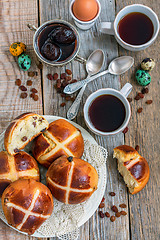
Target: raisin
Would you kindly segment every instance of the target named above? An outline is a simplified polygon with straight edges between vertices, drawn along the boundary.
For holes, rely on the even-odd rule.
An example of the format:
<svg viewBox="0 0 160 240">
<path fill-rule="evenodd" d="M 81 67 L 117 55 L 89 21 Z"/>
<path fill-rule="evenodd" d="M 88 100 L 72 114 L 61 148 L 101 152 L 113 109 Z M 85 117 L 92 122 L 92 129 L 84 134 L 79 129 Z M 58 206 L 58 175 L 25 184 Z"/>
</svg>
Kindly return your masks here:
<svg viewBox="0 0 160 240">
<path fill-rule="evenodd" d="M 115 215 L 116 217 L 120 217 L 121 215 L 120 211 L 119 213 L 118 211 Z"/>
<path fill-rule="evenodd" d="M 26 96 L 29 95 L 25 92 L 22 92 L 20 95 L 20 98 L 24 99 L 28 97 Z"/>
<path fill-rule="evenodd" d="M 110 192 L 109 195 L 111 196 L 115 196 L 116 195 L 115 192 Z"/>
<path fill-rule="evenodd" d="M 66 73 L 69 75 L 73 74 L 72 73 L 72 71 L 68 69 L 66 69 Z"/>
<path fill-rule="evenodd" d="M 140 98 L 144 98 L 144 94 L 140 93 L 138 93 L 138 95 Z"/>
<path fill-rule="evenodd" d="M 140 113 L 142 112 L 143 108 L 138 108 L 137 112 Z"/>
<path fill-rule="evenodd" d="M 32 123 L 35 128 L 36 126 L 36 122 L 34 122 Z"/>
<path fill-rule="evenodd" d="M 122 208 L 126 208 L 127 207 L 126 204 L 122 203 L 124 204 L 120 204 L 119 207 Z"/>
<path fill-rule="evenodd" d="M 33 97 L 34 101 L 38 101 L 38 95 L 34 94 Z"/>
<path fill-rule="evenodd" d="M 55 80 L 59 79 L 58 78 L 58 73 L 54 73 L 53 78 Z"/>
<path fill-rule="evenodd" d="M 122 131 L 125 135 L 128 131 L 128 127 L 127 127 Z"/>
<path fill-rule="evenodd" d="M 111 215 L 107 212 L 105 212 L 105 216 L 109 218 L 110 216 Z"/>
<path fill-rule="evenodd" d="M 121 211 L 120 214 L 122 215 L 126 215 L 128 214 L 124 211 Z"/>
<path fill-rule="evenodd" d="M 22 91 L 27 91 L 27 88 L 23 85 L 22 85 L 18 88 Z"/>
<path fill-rule="evenodd" d="M 42 69 L 43 67 L 43 65 L 40 61 L 37 66 L 39 68 L 37 69 Z"/>
<path fill-rule="evenodd" d="M 35 93 L 31 93 L 30 96 L 32 99 L 34 97 Z"/>
<path fill-rule="evenodd" d="M 53 78 L 52 74 L 48 74 L 47 77 L 49 80 L 53 80 Z"/>
<path fill-rule="evenodd" d="M 104 202 L 105 198 L 103 197 L 101 201 L 101 203 Z"/>
<path fill-rule="evenodd" d="M 139 99 L 140 101 L 140 96 L 138 94 L 134 99 L 138 101 Z"/>
<path fill-rule="evenodd" d="M 99 216 L 102 218 L 106 217 L 105 216 L 103 212 L 101 211 L 99 211 Z"/>
<path fill-rule="evenodd" d="M 23 141 L 23 142 L 27 141 L 27 137 L 25 136 L 23 137 L 22 137 L 21 141 Z"/>
<path fill-rule="evenodd" d="M 57 81 L 57 89 L 60 89 L 61 87 L 61 80 L 59 78 Z"/>
<path fill-rule="evenodd" d="M 116 219 L 116 217 L 115 216 L 111 216 L 110 219 L 113 223 Z"/>
<path fill-rule="evenodd" d="M 136 145 L 135 148 L 136 151 L 139 151 L 139 147 L 140 149 L 139 145 Z"/>
<path fill-rule="evenodd" d="M 16 79 L 15 84 L 15 85 L 20 86 L 21 84 L 21 80 L 20 79 Z"/>
<path fill-rule="evenodd" d="M 66 79 L 66 73 L 61 73 L 60 76 L 61 79 Z"/>
<path fill-rule="evenodd" d="M 65 97 L 67 95 L 63 93 L 62 92 L 61 97 Z"/>
<path fill-rule="evenodd" d="M 67 82 L 71 80 L 72 78 L 70 76 L 66 76 L 66 80 Z"/>
<path fill-rule="evenodd" d="M 33 71 L 29 72 L 28 73 L 29 78 L 30 77 L 34 77 L 35 76 L 35 72 L 31 72 Z"/>
<path fill-rule="evenodd" d="M 118 211 L 118 209 L 114 204 L 111 208 L 112 211 L 117 213 Z"/>
<path fill-rule="evenodd" d="M 65 99 L 66 101 L 70 101 L 71 100 L 71 96 L 66 96 Z"/>
<path fill-rule="evenodd" d="M 27 80 L 27 86 L 31 86 L 32 85 L 32 81 L 31 80 Z"/>
<path fill-rule="evenodd" d="M 67 104 L 64 102 L 59 105 L 62 107 L 63 107 Z"/>
<path fill-rule="evenodd" d="M 37 89 L 33 88 L 30 90 L 32 93 L 37 93 L 38 92 Z"/>
<path fill-rule="evenodd" d="M 19 151 L 19 149 L 15 148 L 14 151 L 16 153 L 20 152 Z"/>
<path fill-rule="evenodd" d="M 128 102 L 132 102 L 132 98 L 127 98 Z"/>
<path fill-rule="evenodd" d="M 99 206 L 99 208 L 104 208 L 105 207 L 105 203 L 101 202 Z"/>
<path fill-rule="evenodd" d="M 151 105 L 153 101 L 151 100 L 147 100 L 145 103 L 149 105 L 150 103 Z"/>
<path fill-rule="evenodd" d="M 144 88 L 141 90 L 142 94 L 146 94 L 150 91 L 149 90 L 146 86 L 146 88 Z"/>
<path fill-rule="evenodd" d="M 38 118 L 36 116 L 32 118 L 35 120 Z"/>
</svg>

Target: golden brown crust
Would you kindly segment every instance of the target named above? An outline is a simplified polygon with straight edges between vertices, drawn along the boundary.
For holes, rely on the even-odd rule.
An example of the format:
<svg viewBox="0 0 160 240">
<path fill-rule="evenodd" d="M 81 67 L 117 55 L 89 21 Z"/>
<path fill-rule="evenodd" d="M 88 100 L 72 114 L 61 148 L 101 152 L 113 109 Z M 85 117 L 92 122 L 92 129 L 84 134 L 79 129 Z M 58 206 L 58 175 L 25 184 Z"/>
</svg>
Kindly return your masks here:
<svg viewBox="0 0 160 240">
<path fill-rule="evenodd" d="M 22 142 L 22 146 L 21 147 L 17 149 L 16 150 L 16 147 L 14 151 L 11 151 L 10 147 L 10 143 L 12 139 L 12 135 L 16 127 L 20 122 L 21 121 L 26 119 L 31 116 L 36 117 L 36 116 L 40 116 L 43 120 L 44 119 L 47 124 L 46 125 L 46 129 L 47 129 L 49 125 L 47 121 L 41 116 L 37 114 L 30 112 L 28 113 L 24 113 L 15 118 L 9 125 L 6 130 L 5 133 L 4 140 L 4 144 L 5 148 L 9 154 L 13 155 L 15 154 L 25 147 L 27 144 L 40 134 L 42 133 L 40 132 L 39 132 L 33 136 L 25 142 Z"/>
<path fill-rule="evenodd" d="M 98 182 L 98 176 L 97 172 L 93 166 L 83 160 L 78 158 L 71 157 L 70 156 L 71 160 L 70 162 L 67 157 L 63 156 L 54 161 L 49 168 L 47 172 L 46 178 L 47 184 L 51 191 L 54 197 L 60 201 L 65 203 L 68 204 L 77 204 L 82 202 L 88 199 L 93 193 L 97 188 Z"/>
<path fill-rule="evenodd" d="M 33 150 L 33 154 L 36 160 L 41 164 L 46 167 L 49 167 L 53 161 L 54 161 L 58 158 L 63 155 L 70 156 L 78 157 L 79 159 L 82 155 L 84 150 L 84 143 L 82 135 L 79 129 L 75 128 L 72 124 L 67 121 L 63 119 L 60 119 L 50 123 L 48 130 L 35 139 L 34 149 Z M 73 135 L 73 140 L 72 138 Z M 56 149 L 55 151 L 53 150 Z"/>
<path fill-rule="evenodd" d="M 34 158 L 25 152 L 22 151 L 12 156 L 7 153 L 7 151 L 3 151 L 1 152 L 0 153 L 0 196 L 1 196 L 6 187 L 12 182 L 18 179 L 27 178 L 32 178 L 39 182 L 40 179 L 40 175 L 38 165 Z"/>
<path fill-rule="evenodd" d="M 2 205 L 4 213 L 8 223 L 9 224 L 21 231 L 29 234 L 33 234 L 39 227 L 51 214 L 53 210 L 53 198 L 51 193 L 49 189 L 43 184 L 32 179 L 24 179 L 22 180 L 18 180 L 12 183 L 7 187 L 3 193 L 2 198 Z M 28 214 L 26 221 L 24 218 Z"/>
<path fill-rule="evenodd" d="M 133 159 L 139 156 L 138 152 L 133 148 L 131 146 L 125 145 L 121 145 L 115 148 L 114 149 L 114 155 L 117 154 L 115 155 L 119 155 L 119 159 L 124 162 L 129 161 L 132 159 Z"/>
</svg>

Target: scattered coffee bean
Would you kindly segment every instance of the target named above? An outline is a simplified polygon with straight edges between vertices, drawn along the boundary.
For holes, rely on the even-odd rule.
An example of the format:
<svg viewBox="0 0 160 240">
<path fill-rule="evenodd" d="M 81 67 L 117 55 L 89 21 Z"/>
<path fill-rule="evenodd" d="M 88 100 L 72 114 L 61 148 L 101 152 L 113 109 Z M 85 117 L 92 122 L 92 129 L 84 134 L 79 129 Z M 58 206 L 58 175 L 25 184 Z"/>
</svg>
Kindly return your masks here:
<svg viewBox="0 0 160 240">
<path fill-rule="evenodd" d="M 110 192 L 109 195 L 111 196 L 115 196 L 116 195 L 115 192 Z"/>
<path fill-rule="evenodd" d="M 106 217 L 105 216 L 103 212 L 101 211 L 99 211 L 99 216 L 102 218 Z"/>
<path fill-rule="evenodd" d="M 66 79 L 66 73 L 61 73 L 60 76 L 61 79 Z"/>
<path fill-rule="evenodd" d="M 119 213 L 118 211 L 115 215 L 116 217 L 120 217 L 121 215 L 120 211 Z"/>
<path fill-rule="evenodd" d="M 136 145 L 135 148 L 136 151 L 139 151 L 140 148 L 139 145 Z"/>
<path fill-rule="evenodd" d="M 31 80 L 27 80 L 27 86 L 31 86 L 32 85 L 32 81 Z"/>
<path fill-rule="evenodd" d="M 116 217 L 115 216 L 111 216 L 110 219 L 113 223 L 116 219 Z"/>
<path fill-rule="evenodd" d="M 142 94 L 146 94 L 150 91 L 149 90 L 146 86 L 146 88 L 144 88 L 141 90 Z"/>
<path fill-rule="evenodd" d="M 122 208 L 126 208 L 127 207 L 126 204 L 122 203 L 124 204 L 120 204 L 119 207 Z M 138 146 L 138 145 L 137 144 L 137 146 Z"/>
<path fill-rule="evenodd" d="M 105 212 L 105 216 L 109 218 L 110 216 L 111 215 L 107 212 Z"/>
<path fill-rule="evenodd" d="M 52 74 L 48 74 L 47 77 L 49 80 L 53 80 L 53 78 Z"/>
<path fill-rule="evenodd" d="M 151 100 L 147 100 L 145 103 L 149 105 L 150 103 L 151 105 L 153 101 Z"/>
<path fill-rule="evenodd" d="M 67 104 L 64 102 L 59 105 L 62 107 L 63 107 Z"/>
<path fill-rule="evenodd" d="M 126 99 L 130 102 L 132 102 L 132 98 L 127 97 L 129 98 Z"/>
<path fill-rule="evenodd" d="M 23 85 L 22 85 L 18 88 L 22 91 L 27 91 L 27 88 Z"/>
<path fill-rule="evenodd" d="M 29 72 L 28 73 L 29 78 L 30 77 L 34 77 L 35 76 L 35 72 L 31 72 L 33 71 Z"/>
<path fill-rule="evenodd" d="M 38 95 L 34 94 L 33 97 L 34 101 L 38 101 Z"/>
<path fill-rule="evenodd" d="M 29 95 L 25 92 L 22 92 L 20 95 L 20 98 L 24 99 L 28 97 L 26 96 Z"/>
<path fill-rule="evenodd" d="M 121 211 L 120 214 L 122 215 L 126 215 L 128 214 L 124 211 Z"/>
<path fill-rule="evenodd" d="M 140 98 L 139 94 L 138 96 L 137 94 L 135 98 L 133 99 L 137 100 L 141 99 Z"/>
<path fill-rule="evenodd" d="M 140 91 L 140 93 L 138 93 L 138 95 L 140 98 L 144 98 L 144 93 L 143 95 Z"/>
<path fill-rule="evenodd" d="M 140 113 L 142 112 L 143 108 L 138 108 L 137 112 Z"/>
<path fill-rule="evenodd" d="M 20 79 L 16 79 L 15 84 L 15 85 L 20 86 L 21 84 L 21 80 Z"/>
<path fill-rule="evenodd" d="M 122 131 L 125 135 L 128 131 L 128 127 L 127 127 Z"/>
<path fill-rule="evenodd" d="M 118 209 L 114 204 L 111 208 L 112 211 L 116 213 L 117 211 L 118 213 Z"/>
<path fill-rule="evenodd" d="M 53 75 L 53 79 L 56 80 L 58 79 L 58 73 L 54 73 Z"/>
<path fill-rule="evenodd" d="M 101 202 L 99 206 L 99 208 L 104 208 L 105 207 L 105 203 L 103 202 Z"/>
<path fill-rule="evenodd" d="M 66 73 L 69 75 L 73 74 L 72 73 L 72 71 L 68 69 L 66 69 Z"/>
<path fill-rule="evenodd" d="M 26 140 L 27 142 L 27 137 L 25 136 L 21 138 L 21 141 L 25 142 Z"/>
<path fill-rule="evenodd" d="M 37 89 L 33 88 L 30 90 L 32 93 L 37 93 L 38 92 Z"/>
</svg>

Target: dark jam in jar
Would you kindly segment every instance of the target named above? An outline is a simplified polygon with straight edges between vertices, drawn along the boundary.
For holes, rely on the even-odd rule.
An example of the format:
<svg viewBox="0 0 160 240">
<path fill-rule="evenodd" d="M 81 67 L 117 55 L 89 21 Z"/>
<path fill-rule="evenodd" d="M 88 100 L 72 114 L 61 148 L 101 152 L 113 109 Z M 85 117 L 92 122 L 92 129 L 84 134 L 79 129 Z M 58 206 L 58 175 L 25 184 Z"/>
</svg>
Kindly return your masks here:
<svg viewBox="0 0 160 240">
<path fill-rule="evenodd" d="M 123 123 L 125 119 L 126 113 L 125 107 L 123 103 L 122 103 L 120 99 L 112 95 L 106 94 L 98 97 L 92 102 L 89 108 L 89 116 L 90 120 L 95 128 L 103 132 L 110 132 L 114 131 L 120 127 Z"/>
<path fill-rule="evenodd" d="M 59 62 L 66 60 L 69 57 L 74 53 L 77 43 L 76 36 L 73 30 L 69 27 L 63 24 L 62 24 L 54 23 L 56 24 L 52 24 L 48 25 L 43 29 L 38 38 L 38 44 L 39 50 L 42 56 L 46 59 L 50 61 Z"/>
</svg>

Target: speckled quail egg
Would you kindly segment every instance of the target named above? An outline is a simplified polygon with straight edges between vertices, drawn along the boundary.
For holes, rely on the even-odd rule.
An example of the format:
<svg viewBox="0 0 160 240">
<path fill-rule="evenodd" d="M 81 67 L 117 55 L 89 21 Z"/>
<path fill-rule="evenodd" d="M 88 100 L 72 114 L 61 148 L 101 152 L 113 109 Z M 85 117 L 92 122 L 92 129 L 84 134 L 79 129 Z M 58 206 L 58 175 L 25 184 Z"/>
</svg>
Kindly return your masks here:
<svg viewBox="0 0 160 240">
<path fill-rule="evenodd" d="M 149 73 L 143 70 L 137 70 L 136 75 L 136 79 L 137 81 L 140 85 L 145 86 L 149 84 L 150 84 L 151 80 L 151 77 Z"/>
<path fill-rule="evenodd" d="M 31 60 L 30 56 L 24 53 L 22 53 L 18 58 L 18 64 L 21 69 L 25 71 L 26 71 L 30 68 L 31 64 Z"/>
<path fill-rule="evenodd" d="M 155 61 L 151 58 L 145 58 L 141 63 L 141 68 L 146 71 L 151 71 L 155 66 Z"/>
<path fill-rule="evenodd" d="M 24 52 L 25 50 L 26 52 L 26 45 L 24 43 L 20 42 L 14 42 L 16 43 L 12 43 L 9 50 L 10 50 L 10 53 L 14 56 L 18 56 Z"/>
</svg>

